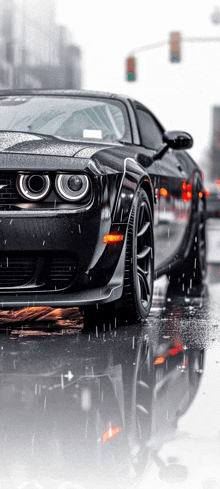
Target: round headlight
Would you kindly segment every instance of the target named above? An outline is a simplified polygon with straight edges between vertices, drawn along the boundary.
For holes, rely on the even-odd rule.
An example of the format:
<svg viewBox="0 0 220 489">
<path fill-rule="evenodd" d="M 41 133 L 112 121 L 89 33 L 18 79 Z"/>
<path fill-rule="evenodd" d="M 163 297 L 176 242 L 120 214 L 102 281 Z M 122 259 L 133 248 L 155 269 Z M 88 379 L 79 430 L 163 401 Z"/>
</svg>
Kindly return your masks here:
<svg viewBox="0 0 220 489">
<path fill-rule="evenodd" d="M 40 174 L 32 174 L 24 175 L 22 174 L 17 176 L 17 188 L 20 195 L 28 200 L 36 201 L 45 198 L 48 193 L 50 189 L 50 179 L 48 175 Z"/>
<path fill-rule="evenodd" d="M 84 198 L 88 192 L 89 188 L 89 178 L 85 175 L 75 175 L 61 174 L 56 176 L 55 184 L 57 192 L 61 198 L 70 201 L 76 201 L 80 200 Z"/>
<path fill-rule="evenodd" d="M 78 191 L 82 189 L 83 183 L 82 178 L 77 175 L 75 176 L 71 176 L 68 181 L 67 184 L 70 190 L 76 192 L 74 191 Z"/>
</svg>

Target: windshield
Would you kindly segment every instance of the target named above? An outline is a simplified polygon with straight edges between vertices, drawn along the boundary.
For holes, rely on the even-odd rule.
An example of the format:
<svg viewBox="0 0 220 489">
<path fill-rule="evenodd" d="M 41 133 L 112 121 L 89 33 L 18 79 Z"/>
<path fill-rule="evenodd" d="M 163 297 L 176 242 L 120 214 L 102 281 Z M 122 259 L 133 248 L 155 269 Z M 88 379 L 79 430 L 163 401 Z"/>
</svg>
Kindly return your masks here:
<svg viewBox="0 0 220 489">
<path fill-rule="evenodd" d="M 98 99 L 52 96 L 12 96 L 8 97 L 0 97 L 0 131 L 16 131 L 45 134 L 72 140 L 77 139 L 89 139 L 119 141 L 130 136 L 126 112 L 124 104 L 118 101 L 112 101 L 105 99 Z"/>
</svg>

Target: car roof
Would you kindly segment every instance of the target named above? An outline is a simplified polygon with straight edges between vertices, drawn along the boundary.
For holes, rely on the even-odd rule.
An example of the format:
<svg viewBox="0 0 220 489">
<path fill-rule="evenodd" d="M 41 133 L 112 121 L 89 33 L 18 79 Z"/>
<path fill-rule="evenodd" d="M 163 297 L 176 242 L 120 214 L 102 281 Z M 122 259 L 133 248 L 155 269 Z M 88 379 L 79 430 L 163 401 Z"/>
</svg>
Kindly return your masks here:
<svg viewBox="0 0 220 489">
<path fill-rule="evenodd" d="M 120 99 L 124 101 L 130 99 L 131 101 L 131 97 L 126 96 L 122 94 L 116 94 L 108 92 L 99 91 L 85 90 L 81 90 L 59 89 L 4 89 L 0 91 L 0 96 L 26 95 L 67 95 L 81 97 L 107 98 Z"/>
</svg>

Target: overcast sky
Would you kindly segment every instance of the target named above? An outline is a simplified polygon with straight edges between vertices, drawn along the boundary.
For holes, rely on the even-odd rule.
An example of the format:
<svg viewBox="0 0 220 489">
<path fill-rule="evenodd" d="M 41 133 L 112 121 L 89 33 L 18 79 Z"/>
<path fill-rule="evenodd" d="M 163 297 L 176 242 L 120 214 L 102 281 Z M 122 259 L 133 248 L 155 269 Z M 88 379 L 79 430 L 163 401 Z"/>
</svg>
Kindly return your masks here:
<svg viewBox="0 0 220 489">
<path fill-rule="evenodd" d="M 169 45 L 150 51 L 136 55 L 137 65 L 137 82 L 125 82 L 125 60 L 130 51 L 136 47 L 150 44 L 159 41 L 168 40 L 170 31 L 180 31 L 183 38 L 195 36 L 200 37 L 220 36 L 220 24 L 217 26 L 212 23 L 210 17 L 216 5 L 208 0 L 186 0 L 182 2 L 173 0 L 145 2 L 140 0 L 131 1 L 119 0 L 112 0 L 108 2 L 101 0 L 86 0 L 82 1 L 64 0 L 57 0 L 57 21 L 69 26 L 73 33 L 73 41 L 82 48 L 82 67 L 83 73 L 82 88 L 109 91 L 128 94 L 144 103 L 155 113 L 167 129 L 181 129 L 192 133 L 195 143 L 190 154 L 200 161 L 211 140 L 212 124 L 212 105 L 220 105 L 219 79 L 220 75 L 220 42 L 196 43 L 182 42 L 182 63 L 169 63 Z"/>
</svg>

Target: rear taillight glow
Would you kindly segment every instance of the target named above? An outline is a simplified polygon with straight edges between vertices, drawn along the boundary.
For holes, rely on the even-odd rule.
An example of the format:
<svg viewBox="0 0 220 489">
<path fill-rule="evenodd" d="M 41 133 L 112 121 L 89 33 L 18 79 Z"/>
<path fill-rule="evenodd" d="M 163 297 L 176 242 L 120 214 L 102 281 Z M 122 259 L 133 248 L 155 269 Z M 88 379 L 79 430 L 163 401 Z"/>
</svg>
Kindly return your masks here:
<svg viewBox="0 0 220 489">
<path fill-rule="evenodd" d="M 192 199 L 192 186 L 191 184 L 187 184 L 185 180 L 184 179 L 182 186 L 181 185 L 182 193 L 182 198 L 184 202 L 189 201 Z"/>
<path fill-rule="evenodd" d="M 167 197 L 168 196 L 168 192 L 167 189 L 166 189 L 162 187 L 160 190 L 160 195 L 164 197 Z"/>
</svg>

